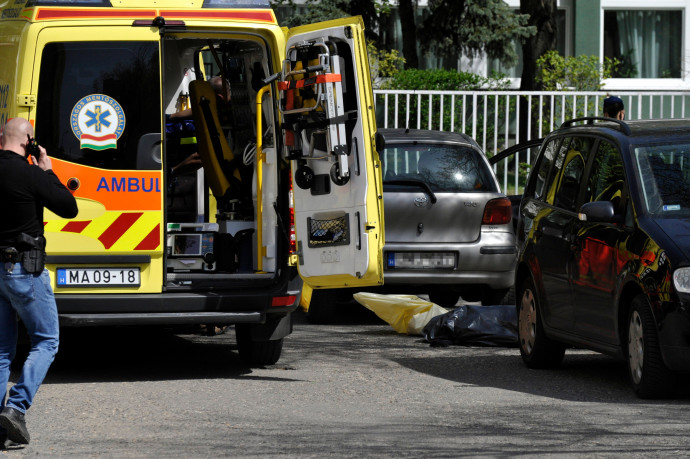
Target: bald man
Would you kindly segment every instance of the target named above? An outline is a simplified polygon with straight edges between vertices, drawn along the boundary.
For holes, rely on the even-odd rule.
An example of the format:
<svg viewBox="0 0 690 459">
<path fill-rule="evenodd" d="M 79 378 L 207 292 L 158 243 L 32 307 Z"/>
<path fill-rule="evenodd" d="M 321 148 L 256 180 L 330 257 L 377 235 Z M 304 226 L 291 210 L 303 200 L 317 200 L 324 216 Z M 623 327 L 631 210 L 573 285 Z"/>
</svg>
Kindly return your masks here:
<svg viewBox="0 0 690 459">
<path fill-rule="evenodd" d="M 34 165 L 28 162 L 30 139 L 33 140 L 33 127 L 26 119 L 14 118 L 5 124 L 0 139 L 0 246 L 0 387 L 3 391 L 0 400 L 0 449 L 4 448 L 7 440 L 19 444 L 28 444 L 30 439 L 25 420 L 25 415 L 56 354 L 59 340 L 58 314 L 48 272 L 44 267 L 45 251 L 45 240 L 43 236 L 43 211 L 44 207 L 64 218 L 74 218 L 78 212 L 76 200 L 51 169 L 52 163 L 43 147 L 38 147 L 39 155 Z M 9 391 L 9 397 L 5 396 L 10 373 L 10 365 L 16 353 L 17 335 L 17 316 L 21 319 L 30 337 L 31 349 L 17 382 Z"/>
</svg>

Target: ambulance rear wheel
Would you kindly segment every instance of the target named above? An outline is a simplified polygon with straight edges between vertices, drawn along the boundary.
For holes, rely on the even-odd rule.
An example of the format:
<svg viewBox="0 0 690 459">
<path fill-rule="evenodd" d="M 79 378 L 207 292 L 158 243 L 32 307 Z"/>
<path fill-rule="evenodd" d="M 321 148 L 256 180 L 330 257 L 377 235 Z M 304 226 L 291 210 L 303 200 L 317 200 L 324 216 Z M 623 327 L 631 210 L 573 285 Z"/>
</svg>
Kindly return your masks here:
<svg viewBox="0 0 690 459">
<path fill-rule="evenodd" d="M 256 341 L 251 339 L 251 334 L 249 324 L 238 324 L 235 326 L 236 332 L 236 339 L 239 355 L 243 362 L 251 366 L 262 366 L 275 364 L 280 358 L 284 339 L 282 338 L 275 340 L 264 340 Z"/>
</svg>

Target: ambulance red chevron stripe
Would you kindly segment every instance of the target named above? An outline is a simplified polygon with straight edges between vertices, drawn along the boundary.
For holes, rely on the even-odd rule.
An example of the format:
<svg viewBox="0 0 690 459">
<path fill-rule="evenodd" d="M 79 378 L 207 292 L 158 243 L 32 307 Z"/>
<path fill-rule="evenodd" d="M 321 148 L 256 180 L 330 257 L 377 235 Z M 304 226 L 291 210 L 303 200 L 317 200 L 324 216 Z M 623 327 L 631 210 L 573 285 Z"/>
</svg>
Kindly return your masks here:
<svg viewBox="0 0 690 459">
<path fill-rule="evenodd" d="M 98 240 L 106 250 L 119 250 L 151 251 L 158 249 L 161 244 L 159 214 L 155 212 L 133 212 L 131 213 L 120 213 L 111 221 L 105 224 L 101 219 L 91 220 L 78 220 L 65 222 L 45 222 L 47 232 L 75 233 Z"/>
</svg>

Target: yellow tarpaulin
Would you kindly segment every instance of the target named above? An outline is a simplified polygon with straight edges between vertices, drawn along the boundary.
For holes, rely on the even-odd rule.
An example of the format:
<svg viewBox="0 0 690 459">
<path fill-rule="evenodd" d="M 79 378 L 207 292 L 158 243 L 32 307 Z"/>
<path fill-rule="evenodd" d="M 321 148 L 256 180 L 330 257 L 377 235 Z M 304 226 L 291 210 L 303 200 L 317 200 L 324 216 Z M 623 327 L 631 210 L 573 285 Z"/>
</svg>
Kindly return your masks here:
<svg viewBox="0 0 690 459">
<path fill-rule="evenodd" d="M 421 335 L 424 327 L 432 318 L 438 315 L 444 314 L 449 311 L 431 302 L 420 298 L 414 295 L 387 295 L 372 293 L 361 292 L 353 295 L 355 300 L 373 312 L 380 318 L 388 323 L 399 333 L 415 335 Z"/>
</svg>

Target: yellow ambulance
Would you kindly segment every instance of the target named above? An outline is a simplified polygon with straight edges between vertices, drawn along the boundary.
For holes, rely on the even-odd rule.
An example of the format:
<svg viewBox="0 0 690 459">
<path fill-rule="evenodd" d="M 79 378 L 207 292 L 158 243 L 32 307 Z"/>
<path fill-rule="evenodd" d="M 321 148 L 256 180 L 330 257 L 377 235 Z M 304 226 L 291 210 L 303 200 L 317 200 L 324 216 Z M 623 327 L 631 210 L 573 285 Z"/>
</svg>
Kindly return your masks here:
<svg viewBox="0 0 690 459">
<path fill-rule="evenodd" d="M 186 324 L 235 325 L 239 354 L 250 364 L 271 364 L 279 359 L 284 338 L 292 331 L 290 315 L 298 306 L 303 281 L 315 288 L 382 284 L 383 209 L 380 164 L 374 148 L 374 106 L 361 18 L 349 18 L 287 30 L 280 27 L 266 0 L 27 0 L 0 0 L 0 122 L 20 116 L 34 123 L 36 140 L 48 150 L 56 174 L 78 199 L 79 215 L 69 221 L 46 212 L 47 266 L 50 271 L 62 326 L 153 324 L 166 325 Z"/>
</svg>

